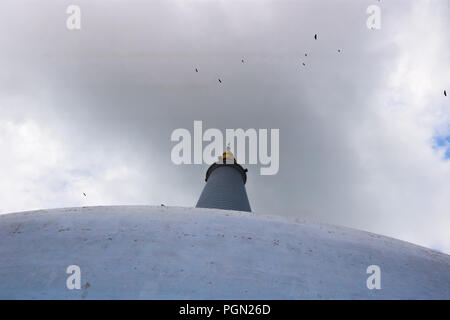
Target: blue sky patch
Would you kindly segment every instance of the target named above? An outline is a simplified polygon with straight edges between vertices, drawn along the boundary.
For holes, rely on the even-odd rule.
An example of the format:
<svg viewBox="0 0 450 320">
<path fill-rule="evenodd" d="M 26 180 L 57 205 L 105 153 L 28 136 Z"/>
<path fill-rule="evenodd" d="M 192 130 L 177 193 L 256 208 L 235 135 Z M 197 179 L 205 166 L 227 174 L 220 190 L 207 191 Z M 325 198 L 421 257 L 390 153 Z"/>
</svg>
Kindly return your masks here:
<svg viewBox="0 0 450 320">
<path fill-rule="evenodd" d="M 446 135 L 448 136 L 435 136 L 433 139 L 433 149 L 437 150 L 444 149 L 445 149 L 445 152 L 444 159 L 450 159 L 450 135 Z"/>
</svg>

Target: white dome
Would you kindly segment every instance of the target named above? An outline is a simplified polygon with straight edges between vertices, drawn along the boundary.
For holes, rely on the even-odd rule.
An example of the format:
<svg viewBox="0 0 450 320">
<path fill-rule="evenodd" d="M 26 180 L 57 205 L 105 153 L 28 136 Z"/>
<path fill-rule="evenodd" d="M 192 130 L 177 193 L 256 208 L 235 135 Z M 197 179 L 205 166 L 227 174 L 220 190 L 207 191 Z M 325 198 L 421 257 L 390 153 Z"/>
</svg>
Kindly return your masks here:
<svg viewBox="0 0 450 320">
<path fill-rule="evenodd" d="M 119 299 L 315 299 L 380 298 L 425 299 L 429 298 L 450 299 L 450 256 L 402 241 L 352 229 L 244 212 L 191 208 L 134 206 L 114 206 L 58 209 L 0 215 L 0 299 L 102 299 L 106 298 Z M 81 269 L 82 290 L 68 290 L 66 286 L 67 275 L 66 270 L 69 265 L 78 265 Z M 369 275 L 365 272 L 369 265 L 378 265 L 381 269 L 381 290 L 369 290 L 365 284 Z"/>
</svg>

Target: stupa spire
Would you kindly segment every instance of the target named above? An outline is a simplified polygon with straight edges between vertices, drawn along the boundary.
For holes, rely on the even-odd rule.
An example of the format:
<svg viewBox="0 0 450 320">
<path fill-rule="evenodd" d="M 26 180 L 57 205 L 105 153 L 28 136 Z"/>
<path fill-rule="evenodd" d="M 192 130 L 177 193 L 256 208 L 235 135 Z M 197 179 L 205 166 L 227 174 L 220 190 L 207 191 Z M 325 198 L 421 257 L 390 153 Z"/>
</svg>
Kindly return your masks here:
<svg viewBox="0 0 450 320">
<path fill-rule="evenodd" d="M 228 210 L 246 211 L 250 212 L 251 210 L 245 187 L 247 179 L 246 173 L 248 170 L 243 168 L 240 164 L 238 164 L 229 144 L 221 156 L 218 157 L 218 161 L 210 166 L 207 171 L 205 180 L 206 184 L 195 207 L 204 208 L 212 208 Z"/>
</svg>

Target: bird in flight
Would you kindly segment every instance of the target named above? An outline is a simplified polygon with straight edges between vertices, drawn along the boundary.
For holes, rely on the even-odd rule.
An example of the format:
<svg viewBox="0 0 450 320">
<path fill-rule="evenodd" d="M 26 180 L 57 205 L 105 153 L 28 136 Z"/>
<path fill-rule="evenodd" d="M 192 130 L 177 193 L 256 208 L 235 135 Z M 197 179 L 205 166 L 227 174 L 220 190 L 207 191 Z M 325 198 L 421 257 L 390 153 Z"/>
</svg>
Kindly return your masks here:
<svg viewBox="0 0 450 320">
<path fill-rule="evenodd" d="M 87 194 L 83 193 L 84 196 L 87 196 L 85 195 Z"/>
<path fill-rule="evenodd" d="M 244 63 L 244 59 L 242 59 L 241 62 Z"/>
<path fill-rule="evenodd" d="M 306 66 L 306 64 L 304 63 L 301 64 L 304 66 Z"/>
<path fill-rule="evenodd" d="M 305 53 L 305 57 L 307 57 L 307 53 Z"/>
<path fill-rule="evenodd" d="M 339 48 L 338 50 L 339 54 L 341 51 Z"/>
<path fill-rule="evenodd" d="M 195 69 L 195 70 L 198 74 L 198 69 L 196 68 Z"/>
<path fill-rule="evenodd" d="M 219 83 L 223 83 L 222 82 L 220 78 L 218 79 Z"/>
<path fill-rule="evenodd" d="M 444 92 L 444 96 L 447 96 L 447 93 L 445 89 Z"/>
<path fill-rule="evenodd" d="M 315 34 L 314 37 L 315 40 L 317 40 L 317 34 Z"/>
</svg>

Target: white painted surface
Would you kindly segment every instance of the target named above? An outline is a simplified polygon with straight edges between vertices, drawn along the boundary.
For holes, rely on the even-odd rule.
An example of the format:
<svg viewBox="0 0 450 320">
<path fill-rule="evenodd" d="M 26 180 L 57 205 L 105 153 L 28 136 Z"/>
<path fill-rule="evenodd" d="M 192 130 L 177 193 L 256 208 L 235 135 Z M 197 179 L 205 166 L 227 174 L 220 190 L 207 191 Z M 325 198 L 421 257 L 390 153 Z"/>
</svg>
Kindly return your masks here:
<svg viewBox="0 0 450 320">
<path fill-rule="evenodd" d="M 232 211 L 171 207 L 117 206 L 58 209 L 0 215 L 0 299 L 24 299 L 105 299 L 166 298 L 219 299 L 344 299 L 379 298 L 383 299 L 416 298 L 450 299 L 450 256 L 405 242 L 369 233 L 341 227 L 307 223 L 303 221 Z M 80 265 L 82 290 L 67 290 L 66 285 L 66 268 L 70 265 Z M 373 264 L 381 267 L 381 290 L 368 290 L 366 268 Z"/>
</svg>

